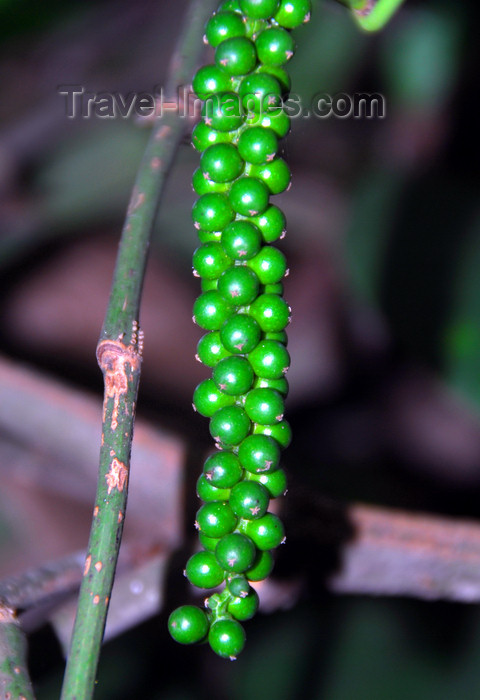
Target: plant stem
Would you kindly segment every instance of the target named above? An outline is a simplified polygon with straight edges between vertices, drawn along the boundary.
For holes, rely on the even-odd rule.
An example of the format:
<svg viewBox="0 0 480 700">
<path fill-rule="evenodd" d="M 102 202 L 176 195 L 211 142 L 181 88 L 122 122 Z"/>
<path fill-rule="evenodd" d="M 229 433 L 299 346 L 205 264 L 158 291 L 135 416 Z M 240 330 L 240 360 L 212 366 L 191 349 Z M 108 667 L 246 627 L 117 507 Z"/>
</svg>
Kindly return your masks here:
<svg viewBox="0 0 480 700">
<path fill-rule="evenodd" d="M 27 700 L 34 700 L 34 695 L 26 664 L 26 644 L 24 635 L 13 610 L 4 604 L 0 604 L 0 697 Z"/>
<path fill-rule="evenodd" d="M 381 30 L 389 21 L 402 4 L 404 0 L 346 0 L 358 25 L 365 31 L 372 32 Z"/>
<path fill-rule="evenodd" d="M 125 513 L 136 398 L 140 376 L 142 335 L 138 327 L 139 310 L 149 243 L 160 195 L 170 166 L 183 132 L 183 124 L 174 111 L 169 111 L 154 128 L 139 169 L 124 224 L 109 303 L 97 350 L 97 359 L 104 375 L 105 384 L 102 441 L 98 484 L 91 531 L 77 613 L 61 696 L 63 700 L 85 700 L 93 696 L 95 678 L 121 538 Z M 189 83 L 200 53 L 203 25 L 217 3 L 210 0 L 192 0 L 185 20 L 185 28 L 171 61 L 166 94 L 176 94 L 178 87 Z"/>
</svg>

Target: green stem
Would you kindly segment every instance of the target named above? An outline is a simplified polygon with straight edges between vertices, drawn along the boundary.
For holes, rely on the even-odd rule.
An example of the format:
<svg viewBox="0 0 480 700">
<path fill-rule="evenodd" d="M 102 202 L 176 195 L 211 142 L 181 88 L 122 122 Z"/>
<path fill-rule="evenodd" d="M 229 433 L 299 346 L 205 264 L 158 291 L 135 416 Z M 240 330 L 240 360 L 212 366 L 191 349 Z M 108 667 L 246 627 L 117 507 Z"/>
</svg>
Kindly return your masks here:
<svg viewBox="0 0 480 700">
<path fill-rule="evenodd" d="M 61 699 L 85 700 L 93 696 L 95 678 L 122 533 L 126 504 L 136 398 L 140 376 L 142 337 L 137 324 L 149 243 L 160 195 L 169 169 L 183 134 L 183 122 L 172 110 L 166 113 L 154 128 L 139 169 L 123 229 L 110 298 L 97 352 L 98 361 L 104 375 L 105 385 L 102 442 L 97 492 L 85 567 Z M 178 87 L 189 84 L 202 47 L 200 41 L 205 23 L 219 0 L 192 0 L 185 21 L 185 28 L 171 61 L 166 95 L 176 95 Z"/>
<path fill-rule="evenodd" d="M 357 23 L 363 30 L 371 32 L 380 30 L 389 22 L 391 18 L 405 0 L 346 0 Z"/>
<path fill-rule="evenodd" d="M 23 632 L 13 610 L 4 604 L 0 604 L 0 697 L 26 700 L 34 700 L 34 695 L 26 664 L 26 644 Z"/>
</svg>

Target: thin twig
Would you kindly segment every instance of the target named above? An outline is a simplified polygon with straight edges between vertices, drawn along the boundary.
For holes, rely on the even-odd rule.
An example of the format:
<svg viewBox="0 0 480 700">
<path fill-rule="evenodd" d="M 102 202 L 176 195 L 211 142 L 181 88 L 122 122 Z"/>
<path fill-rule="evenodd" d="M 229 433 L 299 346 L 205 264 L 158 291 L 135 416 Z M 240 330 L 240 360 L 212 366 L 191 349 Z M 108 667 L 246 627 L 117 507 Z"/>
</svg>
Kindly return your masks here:
<svg viewBox="0 0 480 700">
<path fill-rule="evenodd" d="M 162 187 L 183 131 L 182 123 L 174 113 L 166 115 L 154 129 L 138 172 L 122 234 L 109 304 L 96 355 L 105 380 L 104 411 L 99 480 L 84 574 L 62 693 L 62 699 L 85 700 L 93 696 L 95 677 L 123 527 L 126 503 L 135 407 L 140 374 L 142 340 L 138 325 L 139 309 L 150 236 Z M 200 50 L 203 24 L 217 3 L 210 0 L 193 0 L 185 19 L 185 29 L 172 59 L 168 92 L 190 81 Z"/>
<path fill-rule="evenodd" d="M 24 635 L 13 610 L 0 602 L 0 699 L 7 700 L 8 698 L 22 700 L 34 700 L 33 689 L 29 677 L 26 662 L 26 643 Z"/>
</svg>

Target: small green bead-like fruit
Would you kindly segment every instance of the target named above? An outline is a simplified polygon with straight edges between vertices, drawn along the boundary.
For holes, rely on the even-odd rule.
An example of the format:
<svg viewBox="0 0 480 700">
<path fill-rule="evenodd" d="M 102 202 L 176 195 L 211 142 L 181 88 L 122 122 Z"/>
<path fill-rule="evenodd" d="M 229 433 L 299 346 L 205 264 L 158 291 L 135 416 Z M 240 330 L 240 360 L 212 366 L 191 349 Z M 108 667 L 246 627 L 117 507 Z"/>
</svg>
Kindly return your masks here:
<svg viewBox="0 0 480 700">
<path fill-rule="evenodd" d="M 201 641 L 207 636 L 209 629 L 209 623 L 205 612 L 197 606 L 189 605 L 183 605 L 173 611 L 170 615 L 168 621 L 168 627 L 170 634 L 174 640 L 182 644 L 193 644 Z"/>
<path fill-rule="evenodd" d="M 251 303 L 257 297 L 260 285 L 259 280 L 255 272 L 248 267 L 241 265 L 237 265 L 231 267 L 223 272 L 218 281 L 218 291 L 228 300 L 233 304 L 240 306 L 245 306 Z"/>
<path fill-rule="evenodd" d="M 278 469 L 273 472 L 266 474 L 259 474 L 247 473 L 246 478 L 250 481 L 257 482 L 266 488 L 271 498 L 276 498 L 285 494 L 287 487 L 287 479 L 285 471 L 282 469 Z"/>
<path fill-rule="evenodd" d="M 244 532 L 252 539 L 257 548 L 263 551 L 274 549 L 285 540 L 285 534 L 282 522 L 275 514 L 267 512 L 263 517 L 255 520 L 248 521 Z"/>
<path fill-rule="evenodd" d="M 228 317 L 233 313 L 234 309 L 230 303 L 216 290 L 211 290 L 202 293 L 195 301 L 193 309 L 193 321 L 205 330 L 219 330 Z"/>
<path fill-rule="evenodd" d="M 215 60 L 216 66 L 230 76 L 239 76 L 249 74 L 254 68 L 257 61 L 257 57 L 254 43 L 249 39 L 245 37 L 234 37 L 221 42 L 217 47 L 215 53 Z"/>
<path fill-rule="evenodd" d="M 291 173 L 289 168 L 285 161 L 281 158 L 276 158 L 265 164 L 252 166 L 250 170 L 250 175 L 259 179 L 266 184 L 271 194 L 279 194 L 285 191 L 289 186 L 291 179 Z"/>
<path fill-rule="evenodd" d="M 201 551 L 192 555 L 187 562 L 185 572 L 186 577 L 192 585 L 201 588 L 213 588 L 219 585 L 224 580 L 225 574 L 222 568 L 214 555 L 210 552 L 205 551 Z"/>
<path fill-rule="evenodd" d="M 237 519 L 227 502 L 210 502 L 203 505 L 198 511 L 196 515 L 196 526 L 198 530 L 208 537 L 215 538 L 220 538 L 234 530 L 237 524 Z"/>
<path fill-rule="evenodd" d="M 289 390 L 288 381 L 283 377 L 279 379 L 269 379 L 258 377 L 254 380 L 253 387 L 254 389 L 261 388 L 268 388 L 276 390 L 286 398 Z"/>
<path fill-rule="evenodd" d="M 231 352 L 227 350 L 222 341 L 221 336 L 219 331 L 212 331 L 202 336 L 197 345 L 197 359 L 203 364 L 209 367 L 214 367 L 221 359 L 230 356 Z"/>
<path fill-rule="evenodd" d="M 210 627 L 208 638 L 209 643 L 213 651 L 222 658 L 229 658 L 233 661 L 240 654 L 244 647 L 246 638 L 245 632 L 241 624 L 235 620 L 229 619 L 220 619 L 213 623 Z"/>
<path fill-rule="evenodd" d="M 269 388 L 258 388 L 250 390 L 246 397 L 244 407 L 247 414 L 254 423 L 259 423 L 265 425 L 269 425 L 282 422 L 285 407 L 282 395 L 273 389 Z"/>
<path fill-rule="evenodd" d="M 246 597 L 236 597 L 228 603 L 227 610 L 236 620 L 244 621 L 251 619 L 257 612 L 259 604 L 259 600 L 257 592 L 251 587 Z"/>
<path fill-rule="evenodd" d="M 283 344 L 274 340 L 262 340 L 253 351 L 248 354 L 248 359 L 256 375 L 263 378 L 272 379 L 282 378 L 289 368 L 290 361 L 290 357 L 288 352 Z"/>
<path fill-rule="evenodd" d="M 204 417 L 211 417 L 221 408 L 233 406 L 235 400 L 234 397 L 222 392 L 215 383 L 213 379 L 208 378 L 196 386 L 193 396 L 193 408 Z"/>
<path fill-rule="evenodd" d="M 272 571 L 274 566 L 274 561 L 272 553 L 268 551 L 259 551 L 253 565 L 245 574 L 246 578 L 251 581 L 260 581 L 268 577 Z"/>
<path fill-rule="evenodd" d="M 243 109 L 248 115 L 257 114 L 267 114 L 270 112 L 277 112 L 282 104 L 282 100 L 283 90 L 278 80 L 271 75 L 266 73 L 252 73 L 244 78 L 240 84 L 239 89 L 239 94 Z"/>
<path fill-rule="evenodd" d="M 206 100 L 202 108 L 202 116 L 206 124 L 215 130 L 223 132 L 233 131 L 239 128 L 245 120 L 245 115 L 238 94 L 231 92 L 220 92 L 209 96 Z"/>
<path fill-rule="evenodd" d="M 290 445 L 292 438 L 292 433 L 290 425 L 287 421 L 282 421 L 275 424 L 266 425 L 255 423 L 252 430 L 253 434 L 265 435 L 274 438 L 284 450 Z"/>
<path fill-rule="evenodd" d="M 218 543 L 215 550 L 215 556 L 221 567 L 229 572 L 242 573 L 248 569 L 253 565 L 256 554 L 256 550 L 254 545 L 250 539 L 241 533 L 231 533 L 222 537 Z"/>
<path fill-rule="evenodd" d="M 258 57 L 262 64 L 273 66 L 281 66 L 289 60 L 293 56 L 295 49 L 295 43 L 290 33 L 281 27 L 271 27 L 259 34 L 255 41 Z"/>
<path fill-rule="evenodd" d="M 248 520 L 260 518 L 267 512 L 270 497 L 267 489 L 260 484 L 252 481 L 244 480 L 236 484 L 231 490 L 229 501 L 230 507 L 237 516 Z M 253 563 L 253 558 L 252 561 L 249 566 Z"/>
<path fill-rule="evenodd" d="M 262 234 L 256 225 L 244 220 L 235 220 L 226 226 L 221 235 L 221 242 L 225 251 L 230 258 L 241 261 L 250 259 L 256 255 L 260 250 L 262 242 Z"/>
<path fill-rule="evenodd" d="M 197 481 L 196 486 L 197 495 L 203 502 L 223 501 L 221 502 L 228 501 L 230 494 L 230 488 L 217 488 L 211 484 L 205 474 L 201 474 Z"/>
<path fill-rule="evenodd" d="M 290 129 L 290 118 L 283 109 L 279 108 L 264 114 L 253 113 L 253 114 L 247 116 L 245 123 L 248 126 L 256 126 L 264 128 L 270 128 L 277 134 L 278 138 L 282 138 L 286 136 Z"/>
<path fill-rule="evenodd" d="M 217 545 L 221 538 L 215 538 L 207 537 L 203 532 L 198 532 L 199 541 L 203 548 L 208 551 L 214 553 Z"/>
<path fill-rule="evenodd" d="M 287 326 L 290 321 L 290 308 L 283 298 L 274 294 L 262 294 L 257 297 L 250 307 L 249 312 L 255 319 L 264 332 L 277 332 L 281 331 Z"/>
<path fill-rule="evenodd" d="M 234 314 L 227 319 L 220 330 L 220 337 L 224 347 L 230 352 L 235 353 L 249 353 L 254 349 L 260 340 L 261 336 L 261 330 L 256 320 L 252 317 L 246 314 Z"/>
<path fill-rule="evenodd" d="M 202 152 L 207 148 L 212 145 L 220 143 L 230 143 L 232 136 L 229 132 L 224 132 L 213 129 L 202 120 L 197 123 L 192 132 L 192 144 L 196 150 Z"/>
<path fill-rule="evenodd" d="M 236 146 L 232 144 L 225 143 L 221 143 L 208 147 L 202 154 L 200 161 L 200 165 L 203 172 L 210 180 L 219 183 L 225 183 L 233 180 L 241 174 L 244 168 L 244 163 Z"/>
<path fill-rule="evenodd" d="M 257 178 L 247 177 L 241 177 L 232 184 L 229 195 L 230 204 L 237 213 L 243 216 L 256 216 L 264 211 L 268 207 L 269 199 L 269 190 L 266 184 Z"/>
<path fill-rule="evenodd" d="M 277 12 L 280 4 L 279 0 L 238 0 L 242 11 L 247 17 L 255 19 L 269 19 Z"/>
<path fill-rule="evenodd" d="M 224 194 L 216 193 L 204 194 L 194 203 L 192 211 L 192 216 L 195 228 L 207 231 L 221 231 L 235 216 L 228 198 Z"/>
<path fill-rule="evenodd" d="M 279 25 L 288 29 L 293 29 L 308 21 L 310 17 L 311 9 L 311 4 L 310 0 L 281 0 L 279 8 L 274 17 L 274 18 Z"/>
<path fill-rule="evenodd" d="M 217 290 L 218 284 L 218 279 L 206 279 L 202 278 L 200 281 L 201 289 L 202 292 Z M 211 242 L 218 242 L 216 241 L 208 241 Z"/>
<path fill-rule="evenodd" d="M 205 35 L 208 42 L 212 47 L 215 47 L 226 39 L 245 36 L 245 27 L 241 17 L 237 14 L 232 12 L 223 12 L 222 11 L 214 14 L 207 23 L 205 31 Z"/>
<path fill-rule="evenodd" d="M 234 446 L 240 444 L 248 434 L 251 426 L 251 423 L 245 411 L 239 406 L 232 406 L 230 407 L 222 408 L 214 414 L 210 421 L 210 432 L 215 441 L 223 445 L 230 446 Z"/>
<path fill-rule="evenodd" d="M 262 214 L 252 217 L 251 222 L 257 226 L 261 232 L 264 240 L 267 244 L 273 242 L 280 238 L 285 234 L 286 226 L 286 220 L 282 211 L 274 205 L 270 205 Z"/>
<path fill-rule="evenodd" d="M 229 489 L 242 479 L 243 471 L 237 456 L 231 452 L 227 451 L 220 451 L 209 456 L 205 461 L 203 469 L 205 477 L 209 483 L 220 490 Z"/>
<path fill-rule="evenodd" d="M 214 367 L 212 375 L 213 380 L 220 391 L 232 396 L 237 396 L 246 393 L 250 388 L 253 382 L 254 374 L 251 366 L 247 359 L 233 355 L 221 361 Z"/>
<path fill-rule="evenodd" d="M 280 460 L 280 448 L 277 442 L 273 438 L 262 435 L 250 435 L 243 440 L 239 446 L 238 455 L 242 467 L 249 472 L 258 473 L 267 473 L 275 471 L 278 468 Z"/>
<path fill-rule="evenodd" d="M 249 260 L 247 264 L 256 274 L 259 279 L 261 284 L 266 285 L 273 285 L 278 283 L 285 275 L 287 268 L 287 262 L 284 254 L 276 247 L 267 245 L 262 247 L 258 254 Z"/>
<path fill-rule="evenodd" d="M 227 578 L 227 587 L 230 593 L 235 597 L 246 597 L 251 589 L 248 581 L 245 575 L 235 575 Z M 254 558 L 254 562 L 256 561 L 258 556 L 258 552 L 257 551 Z"/>
<path fill-rule="evenodd" d="M 246 128 L 240 135 L 238 142 L 238 150 L 242 158 L 246 161 L 253 164 L 262 164 L 272 160 L 275 156 L 278 149 L 278 139 L 276 133 L 271 129 L 258 126 Z"/>
<path fill-rule="evenodd" d="M 213 242 L 217 243 L 221 241 L 221 231 L 206 231 L 198 229 L 197 232 L 198 239 L 201 244 L 211 243 Z M 206 280 L 202 279 L 201 284 L 205 282 L 207 285 L 211 285 L 215 280 Z M 202 291 L 206 291 L 215 287 L 211 286 L 203 287 L 202 285 Z"/>
<path fill-rule="evenodd" d="M 219 277 L 232 263 L 231 259 L 228 257 L 220 243 L 213 242 L 202 245 L 194 251 L 192 262 L 194 270 L 201 277 L 207 279 L 214 279 Z"/>
<path fill-rule="evenodd" d="M 270 65 L 265 65 L 261 64 L 255 69 L 255 73 L 262 73 L 270 75 L 277 80 L 281 88 L 283 97 L 285 98 L 289 95 L 291 87 L 291 81 L 289 73 L 281 67 Z M 276 114 L 282 110 L 284 106 L 280 106 L 273 110 L 273 114 Z"/>
<path fill-rule="evenodd" d="M 219 5 L 218 11 L 229 11 L 237 13 L 242 14 L 242 11 L 240 7 L 239 0 L 225 0 Z"/>
<path fill-rule="evenodd" d="M 196 194 L 201 195 L 212 193 L 224 193 L 228 191 L 229 187 L 228 183 L 218 183 L 207 178 L 205 173 L 204 173 L 199 166 L 194 172 L 192 178 L 192 187 Z"/>
<path fill-rule="evenodd" d="M 214 65 L 205 65 L 198 70 L 193 79 L 192 86 L 195 93 L 201 100 L 205 100 L 211 95 L 221 92 L 226 92 L 232 89 L 232 83 L 230 77 L 223 71 Z"/>
</svg>

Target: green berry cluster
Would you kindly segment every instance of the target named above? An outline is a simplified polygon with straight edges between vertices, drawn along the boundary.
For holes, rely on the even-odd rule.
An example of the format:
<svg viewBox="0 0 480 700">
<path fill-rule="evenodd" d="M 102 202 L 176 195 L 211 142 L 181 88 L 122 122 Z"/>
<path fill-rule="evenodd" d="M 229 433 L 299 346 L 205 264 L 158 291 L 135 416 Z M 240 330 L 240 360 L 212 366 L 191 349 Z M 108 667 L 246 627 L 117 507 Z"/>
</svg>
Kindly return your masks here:
<svg viewBox="0 0 480 700">
<path fill-rule="evenodd" d="M 195 521 L 203 549 L 190 556 L 184 573 L 192 585 L 204 589 L 225 587 L 207 598 L 205 611 L 193 605 L 182 605 L 169 616 L 169 631 L 176 641 L 187 644 L 207 640 L 218 656 L 233 659 L 242 651 L 246 638 L 241 622 L 252 617 L 258 608 L 258 595 L 250 583 L 265 579 L 273 568 L 273 551 L 285 538 L 282 521 L 268 509 L 270 501 L 286 491 L 286 474 L 280 467 L 280 453 L 291 441 L 290 425 L 284 419 L 284 402 L 289 390 L 285 375 L 290 363 L 285 329 L 290 320 L 290 308 L 283 298 L 283 279 L 287 271 L 285 255 L 273 243 L 284 235 L 286 221 L 281 209 L 270 203 L 270 196 L 284 191 L 290 184 L 290 170 L 278 153 L 280 140 L 289 131 L 289 119 L 280 106 L 291 85 L 284 67 L 296 49 L 289 30 L 310 19 L 310 0 L 225 0 L 206 25 L 205 41 L 215 49 L 215 63 L 199 68 L 193 80 L 193 89 L 204 102 L 202 118 L 192 133 L 193 146 L 201 153 L 200 165 L 193 175 L 193 188 L 199 196 L 191 212 L 200 243 L 193 256 L 194 274 L 201 278 L 202 292 L 194 304 L 193 319 L 207 333 L 199 340 L 196 359 L 212 369 L 212 377 L 198 384 L 193 397 L 194 409 L 210 420 L 210 432 L 219 450 L 207 458 L 197 484 L 197 494 L 203 502 Z"/>
</svg>

